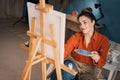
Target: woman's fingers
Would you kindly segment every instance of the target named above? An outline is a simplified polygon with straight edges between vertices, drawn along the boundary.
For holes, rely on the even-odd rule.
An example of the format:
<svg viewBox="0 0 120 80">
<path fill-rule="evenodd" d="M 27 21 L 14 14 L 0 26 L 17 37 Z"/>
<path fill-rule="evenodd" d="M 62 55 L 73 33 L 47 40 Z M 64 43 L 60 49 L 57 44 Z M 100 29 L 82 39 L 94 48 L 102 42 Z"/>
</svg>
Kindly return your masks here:
<svg viewBox="0 0 120 80">
<path fill-rule="evenodd" d="M 99 61 L 100 57 L 97 51 L 92 51 L 91 54 L 92 52 L 91 58 L 97 63 Z"/>
</svg>

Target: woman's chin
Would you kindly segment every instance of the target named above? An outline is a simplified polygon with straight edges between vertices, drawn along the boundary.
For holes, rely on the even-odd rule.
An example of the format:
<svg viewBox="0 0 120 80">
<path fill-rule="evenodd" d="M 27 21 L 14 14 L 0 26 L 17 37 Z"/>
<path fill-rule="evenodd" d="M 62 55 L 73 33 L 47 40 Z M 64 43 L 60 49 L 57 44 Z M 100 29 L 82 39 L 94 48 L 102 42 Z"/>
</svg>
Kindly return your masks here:
<svg viewBox="0 0 120 80">
<path fill-rule="evenodd" d="M 88 32 L 84 30 L 83 31 L 82 30 L 83 34 L 87 34 Z"/>
</svg>

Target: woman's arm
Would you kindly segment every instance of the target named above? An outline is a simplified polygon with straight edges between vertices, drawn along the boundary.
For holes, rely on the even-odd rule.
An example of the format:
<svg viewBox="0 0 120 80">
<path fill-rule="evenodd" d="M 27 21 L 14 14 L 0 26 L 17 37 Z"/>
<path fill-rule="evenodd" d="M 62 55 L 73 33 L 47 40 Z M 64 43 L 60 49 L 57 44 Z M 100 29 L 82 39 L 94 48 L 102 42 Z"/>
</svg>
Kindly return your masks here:
<svg viewBox="0 0 120 80">
<path fill-rule="evenodd" d="M 101 39 L 103 40 L 102 43 L 101 48 L 100 46 L 100 51 L 99 52 L 97 51 L 92 51 L 92 56 L 91 57 L 93 60 L 94 65 L 98 67 L 101 67 L 105 65 L 106 64 L 106 60 L 108 52 L 110 45 L 109 41 L 106 37 L 105 39 Z"/>
<path fill-rule="evenodd" d="M 79 37 L 79 33 L 75 33 L 77 34 L 72 35 L 67 41 L 65 45 L 64 58 L 67 58 L 71 53 L 74 49 L 77 44 L 78 44 Z"/>
</svg>

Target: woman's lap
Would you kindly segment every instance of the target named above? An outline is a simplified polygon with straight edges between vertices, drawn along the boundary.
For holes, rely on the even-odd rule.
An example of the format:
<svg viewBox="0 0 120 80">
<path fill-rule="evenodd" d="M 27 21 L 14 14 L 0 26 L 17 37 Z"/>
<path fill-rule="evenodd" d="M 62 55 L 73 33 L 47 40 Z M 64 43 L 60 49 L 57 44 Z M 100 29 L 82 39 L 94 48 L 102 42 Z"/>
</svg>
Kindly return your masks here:
<svg viewBox="0 0 120 80">
<path fill-rule="evenodd" d="M 62 79 L 65 80 L 76 80 L 74 79 L 76 76 L 69 73 L 63 70 L 61 71 L 62 73 Z M 70 60 L 65 60 L 64 63 L 65 65 L 72 69 L 77 70 L 77 68 L 74 62 Z M 56 73 L 55 69 L 51 76 L 51 79 L 49 80 L 57 80 Z"/>
<path fill-rule="evenodd" d="M 92 75 L 87 73 L 87 74 L 73 75 L 63 70 L 61 70 L 62 76 L 62 80 L 89 80 L 87 79 L 92 80 L 99 80 L 97 78 Z M 64 63 L 65 65 L 72 69 L 76 70 L 77 72 L 77 67 L 75 63 L 71 60 L 65 60 Z M 54 70 L 51 76 L 50 80 L 57 80 L 56 71 Z"/>
</svg>

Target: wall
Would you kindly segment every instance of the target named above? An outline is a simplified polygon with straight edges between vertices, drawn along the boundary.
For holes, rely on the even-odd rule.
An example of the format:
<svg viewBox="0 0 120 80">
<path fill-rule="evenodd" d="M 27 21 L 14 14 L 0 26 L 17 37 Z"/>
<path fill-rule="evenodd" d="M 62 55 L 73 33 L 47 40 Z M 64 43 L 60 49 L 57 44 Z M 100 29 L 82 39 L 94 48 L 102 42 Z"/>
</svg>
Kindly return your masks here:
<svg viewBox="0 0 120 80">
<path fill-rule="evenodd" d="M 23 1 L 25 0 L 1 0 L 0 3 L 0 18 L 6 18 L 17 17 L 21 17 L 22 16 L 23 8 Z"/>
<path fill-rule="evenodd" d="M 105 17 L 103 18 L 102 22 L 104 22 L 106 26 L 104 29 L 103 31 L 102 29 L 102 33 L 104 33 L 106 35 L 112 40 L 116 42 L 120 43 L 120 34 L 119 36 L 120 28 L 120 19 L 119 15 L 120 17 L 120 12 L 119 7 L 120 9 L 120 3 L 119 5 L 120 1 L 120 0 L 100 0 L 100 2 L 103 6 L 102 7 Z"/>
</svg>

